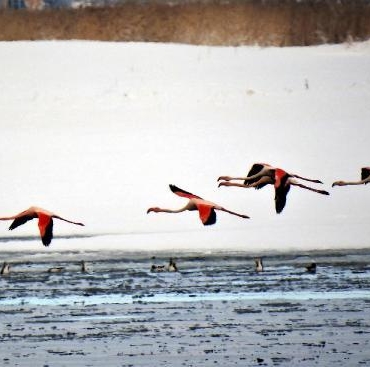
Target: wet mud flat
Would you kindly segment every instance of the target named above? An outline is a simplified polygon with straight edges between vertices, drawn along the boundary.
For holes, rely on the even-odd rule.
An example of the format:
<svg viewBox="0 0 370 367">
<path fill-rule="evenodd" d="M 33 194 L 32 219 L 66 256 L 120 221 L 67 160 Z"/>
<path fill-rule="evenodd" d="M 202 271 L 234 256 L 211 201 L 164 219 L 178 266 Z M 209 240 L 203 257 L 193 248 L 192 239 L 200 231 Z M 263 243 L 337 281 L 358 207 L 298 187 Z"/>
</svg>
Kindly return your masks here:
<svg viewBox="0 0 370 367">
<path fill-rule="evenodd" d="M 255 272 L 254 256 L 243 253 L 227 254 L 203 254 L 183 253 L 176 257 L 179 272 L 152 273 L 151 264 L 166 264 L 171 254 L 157 253 L 154 257 L 147 254 L 111 253 L 66 253 L 58 255 L 2 253 L 2 260 L 12 264 L 11 273 L 0 278 L 0 366 L 47 366 L 51 367 L 72 366 L 169 366 L 173 367 L 188 366 L 366 366 L 370 364 L 370 250 L 356 251 L 273 254 L 264 257 L 264 272 Z M 308 273 L 304 265 L 313 261 L 319 263 L 315 273 Z M 89 272 L 81 272 L 80 259 L 86 260 Z M 61 273 L 48 273 L 50 267 L 62 267 Z"/>
<path fill-rule="evenodd" d="M 306 300 L 272 299 L 260 299 L 202 300 L 195 295 L 185 302 L 153 302 L 139 299 L 131 303 L 111 304 L 87 304 L 80 302 L 63 305 L 35 305 L 29 304 L 0 306 L 0 364 L 4 366 L 205 366 L 360 366 L 370 366 L 370 298 L 310 299 Z"/>
</svg>

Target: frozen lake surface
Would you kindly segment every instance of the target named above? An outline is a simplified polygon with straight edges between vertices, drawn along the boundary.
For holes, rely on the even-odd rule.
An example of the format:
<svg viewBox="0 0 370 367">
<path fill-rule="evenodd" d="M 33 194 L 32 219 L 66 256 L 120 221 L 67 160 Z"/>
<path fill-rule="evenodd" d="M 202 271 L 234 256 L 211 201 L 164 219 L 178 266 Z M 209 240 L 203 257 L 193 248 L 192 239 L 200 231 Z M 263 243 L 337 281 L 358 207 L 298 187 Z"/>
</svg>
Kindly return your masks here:
<svg viewBox="0 0 370 367">
<path fill-rule="evenodd" d="M 53 256 L 43 253 L 2 253 L 2 259 L 13 258 L 11 274 L 1 277 L 0 313 L 2 318 L 0 354 L 5 365 L 28 366 L 32 364 L 60 366 L 97 366 L 104 362 L 108 366 L 147 366 L 149 362 L 162 366 L 210 366 L 215 364 L 247 366 L 269 365 L 294 366 L 311 366 L 316 363 L 322 366 L 365 365 L 370 362 L 369 342 L 370 286 L 370 250 L 300 252 L 290 253 L 264 253 L 264 272 L 256 273 L 254 269 L 254 257 L 249 253 L 221 253 L 181 252 L 175 257 L 173 253 L 159 252 L 66 252 Z M 171 255 L 177 261 L 179 272 L 151 273 L 151 264 L 165 265 Z M 307 273 L 305 266 L 314 261 L 318 264 L 316 274 Z M 80 260 L 85 260 L 90 272 L 81 273 Z M 64 267 L 62 273 L 47 273 L 50 267 Z"/>
</svg>

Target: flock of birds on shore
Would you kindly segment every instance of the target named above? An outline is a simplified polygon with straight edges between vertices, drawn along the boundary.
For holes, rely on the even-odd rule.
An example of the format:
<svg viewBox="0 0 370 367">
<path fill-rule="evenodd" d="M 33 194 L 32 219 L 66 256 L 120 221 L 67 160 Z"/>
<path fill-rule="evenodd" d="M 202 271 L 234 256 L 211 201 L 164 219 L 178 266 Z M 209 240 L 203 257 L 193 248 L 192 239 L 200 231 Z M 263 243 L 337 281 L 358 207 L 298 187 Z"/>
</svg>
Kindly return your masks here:
<svg viewBox="0 0 370 367">
<path fill-rule="evenodd" d="M 178 272 L 178 268 L 176 263 L 171 256 L 167 265 L 157 265 L 153 264 L 150 269 L 150 272 L 154 273 L 171 272 Z M 264 271 L 263 258 L 259 257 L 254 260 L 255 266 L 255 272 L 260 273 Z M 0 276 L 9 275 L 10 271 L 11 266 L 8 262 L 4 262 L 0 271 Z M 315 274 L 316 272 L 317 266 L 315 262 L 313 262 L 305 266 L 305 268 L 308 273 Z M 81 273 L 86 273 L 91 272 L 84 260 L 80 261 L 80 269 Z M 61 273 L 66 269 L 63 267 L 52 267 L 47 270 L 48 273 Z"/>
<path fill-rule="evenodd" d="M 242 177 L 220 176 L 217 181 L 221 181 L 218 186 L 222 186 L 261 189 L 267 185 L 274 185 L 275 193 L 275 207 L 276 213 L 281 213 L 286 205 L 287 194 L 292 186 L 296 186 L 310 191 L 324 195 L 330 195 L 327 191 L 318 189 L 302 184 L 299 180 L 322 184 L 320 180 L 303 177 L 264 163 L 254 163 L 246 177 Z M 172 192 L 181 197 L 188 199 L 187 205 L 179 209 L 168 209 L 157 207 L 152 207 L 147 210 L 147 213 L 153 212 L 178 213 L 186 211 L 198 211 L 200 219 L 204 225 L 213 225 L 216 221 L 216 210 L 222 211 L 246 219 L 250 218 L 248 215 L 236 213 L 210 201 L 205 200 L 198 196 L 181 189 L 174 185 L 169 185 Z M 38 226 L 42 242 L 44 246 L 49 246 L 53 237 L 53 219 L 58 219 L 75 225 L 84 226 L 82 222 L 77 222 L 66 219 L 50 211 L 34 206 L 16 215 L 5 217 L 0 217 L 2 221 L 9 220 L 13 220 L 8 230 L 12 230 L 20 226 L 33 219 L 38 219 Z M 370 167 L 365 167 L 361 169 L 361 179 L 357 181 L 335 181 L 332 186 L 358 185 L 370 183 Z M 242 181 L 241 183 L 233 181 Z"/>
<path fill-rule="evenodd" d="M 11 264 L 10 264 L 6 261 L 4 261 L 0 271 L 0 275 L 2 275 L 2 276 L 10 274 Z M 47 272 L 50 273 L 60 273 L 64 271 L 66 269 L 63 267 L 58 267 L 52 267 L 47 269 Z M 83 259 L 80 263 L 80 269 L 82 273 L 87 273 L 90 271 L 89 270 L 85 261 Z"/>
</svg>

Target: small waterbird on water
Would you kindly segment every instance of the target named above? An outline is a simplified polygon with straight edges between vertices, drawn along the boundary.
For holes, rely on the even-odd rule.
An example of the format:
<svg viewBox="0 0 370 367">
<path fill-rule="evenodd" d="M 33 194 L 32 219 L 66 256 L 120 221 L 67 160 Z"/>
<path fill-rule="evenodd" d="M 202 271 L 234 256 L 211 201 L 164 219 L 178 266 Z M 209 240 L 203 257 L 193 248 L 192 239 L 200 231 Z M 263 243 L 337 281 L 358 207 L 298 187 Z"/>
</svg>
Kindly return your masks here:
<svg viewBox="0 0 370 367">
<path fill-rule="evenodd" d="M 63 271 L 64 271 L 64 267 L 51 267 L 53 268 L 49 268 L 47 272 L 50 273 L 59 273 Z"/>
<path fill-rule="evenodd" d="M 355 185 L 359 185 L 366 184 L 370 182 L 370 167 L 364 167 L 362 168 L 361 169 L 361 180 L 357 181 L 335 181 L 332 185 L 332 187 L 337 186 Z"/>
<path fill-rule="evenodd" d="M 10 267 L 9 263 L 5 262 L 4 262 L 1 269 L 0 274 L 2 275 L 6 275 L 10 273 Z"/>
<path fill-rule="evenodd" d="M 262 272 L 263 270 L 263 265 L 262 258 L 259 258 L 255 259 L 255 271 L 258 272 Z"/>
<path fill-rule="evenodd" d="M 83 259 L 80 264 L 81 264 L 81 272 L 84 273 L 88 272 L 88 269 L 85 261 Z"/>
<path fill-rule="evenodd" d="M 168 267 L 167 268 L 168 271 L 171 272 L 177 272 L 178 270 L 177 266 L 173 259 L 171 258 L 170 258 Z"/>
<path fill-rule="evenodd" d="M 165 265 L 157 265 L 153 264 L 151 267 L 151 272 L 165 272 L 166 270 L 166 269 Z"/>
<path fill-rule="evenodd" d="M 281 213 L 285 207 L 287 195 L 291 186 L 295 186 L 328 196 L 330 193 L 324 190 L 319 190 L 299 183 L 295 178 L 315 183 L 323 184 L 320 180 L 312 179 L 289 173 L 282 169 L 274 167 L 268 164 L 262 163 L 254 163 L 252 166 L 246 177 L 240 177 L 220 176 L 217 181 L 221 181 L 218 186 L 230 186 L 260 189 L 269 184 L 273 184 L 275 189 L 275 207 L 276 213 Z M 242 183 L 228 182 L 232 180 L 240 180 L 245 181 Z"/>
<path fill-rule="evenodd" d="M 195 195 L 183 190 L 179 188 L 174 185 L 169 185 L 172 192 L 181 197 L 189 199 L 188 203 L 183 207 L 179 209 L 165 209 L 157 207 L 148 208 L 147 213 L 153 212 L 157 213 L 161 212 L 170 213 L 180 213 L 186 211 L 191 211 L 198 210 L 200 219 L 204 225 L 213 225 L 216 221 L 216 214 L 215 210 L 223 211 L 233 215 L 238 216 L 242 218 L 249 218 L 249 216 L 237 213 L 229 210 L 219 205 L 209 201 L 207 201 Z"/>
<path fill-rule="evenodd" d="M 306 266 L 306 268 L 307 272 L 312 273 L 316 273 L 317 266 L 315 262 L 312 263 Z"/>
<path fill-rule="evenodd" d="M 53 218 L 59 219 L 64 221 L 70 223 L 81 226 L 84 226 L 84 224 L 79 222 L 75 222 L 61 217 L 49 211 L 38 207 L 33 206 L 28 209 L 16 215 L 7 217 L 0 217 L 0 220 L 14 220 L 10 226 L 8 230 L 12 230 L 32 219 L 38 218 L 38 225 L 42 242 L 44 246 L 49 246 L 52 240 L 53 236 Z"/>
<path fill-rule="evenodd" d="M 178 270 L 177 266 L 173 259 L 171 257 L 167 266 L 163 265 L 154 265 L 154 263 L 151 267 L 151 272 L 177 272 Z"/>
</svg>

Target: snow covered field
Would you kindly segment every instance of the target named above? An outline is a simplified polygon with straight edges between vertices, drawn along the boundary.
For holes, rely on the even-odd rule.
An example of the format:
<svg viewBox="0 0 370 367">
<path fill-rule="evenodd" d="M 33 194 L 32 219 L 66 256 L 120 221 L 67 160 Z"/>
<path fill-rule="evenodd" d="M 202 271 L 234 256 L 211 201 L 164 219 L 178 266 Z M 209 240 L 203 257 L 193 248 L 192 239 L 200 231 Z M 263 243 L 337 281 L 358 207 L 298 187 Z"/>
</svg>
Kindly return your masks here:
<svg viewBox="0 0 370 367">
<path fill-rule="evenodd" d="M 118 248 L 126 250 L 169 249 L 280 250 L 369 246 L 369 186 L 331 188 L 331 182 L 340 179 L 359 179 L 361 166 L 370 166 L 368 137 L 370 129 L 370 43 L 299 48 L 205 47 L 168 44 L 58 41 L 52 42 L 0 42 L 1 93 L 0 126 L 0 189 L 0 216 L 14 214 L 34 205 L 44 207 L 70 219 L 84 222 L 87 226 L 83 228 L 55 221 L 54 235 L 109 234 L 105 236 L 67 239 L 56 238 L 48 250 Z M 273 187 L 259 191 L 216 186 L 219 175 L 245 175 L 254 162 L 266 162 L 304 176 L 321 179 L 331 196 L 327 197 L 295 188 L 290 191 L 284 213 L 275 214 Z M 172 194 L 168 187 L 170 183 L 236 211 L 248 214 L 252 219 L 246 220 L 220 213 L 214 227 L 203 227 L 196 213 L 168 214 L 146 214 L 147 207 L 154 206 L 174 208 L 183 206 L 186 201 Z M 30 222 L 11 233 L 7 231 L 9 223 L 0 222 L 0 237 L 38 235 L 37 224 Z M 0 245 L 5 250 L 42 249 L 41 242 L 16 239 Z"/>
</svg>

